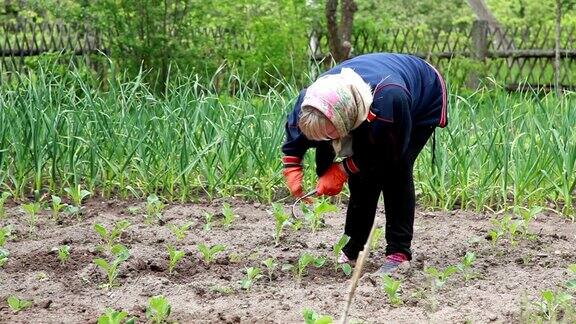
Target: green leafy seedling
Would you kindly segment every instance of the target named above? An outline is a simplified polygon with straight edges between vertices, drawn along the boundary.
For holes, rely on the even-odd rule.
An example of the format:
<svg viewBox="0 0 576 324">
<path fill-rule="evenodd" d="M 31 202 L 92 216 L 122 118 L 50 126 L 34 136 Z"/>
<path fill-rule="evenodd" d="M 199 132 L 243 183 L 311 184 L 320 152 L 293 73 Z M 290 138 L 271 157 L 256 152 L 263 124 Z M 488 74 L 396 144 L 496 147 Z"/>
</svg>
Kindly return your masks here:
<svg viewBox="0 0 576 324">
<path fill-rule="evenodd" d="M 80 183 L 76 186 L 71 188 L 64 188 L 65 192 L 67 192 L 69 196 L 75 207 L 80 208 L 83 200 L 90 195 L 91 195 L 91 192 L 81 188 Z"/>
<path fill-rule="evenodd" d="M 324 223 L 324 214 L 337 211 L 337 207 L 329 203 L 328 199 L 321 199 L 320 201 L 315 203 L 312 209 L 310 209 L 304 204 L 301 205 L 301 208 L 310 227 L 313 233 L 314 232 L 319 229 Z"/>
<path fill-rule="evenodd" d="M 5 202 L 6 202 L 8 198 L 12 196 L 11 193 L 7 192 L 3 192 L 0 196 L 0 220 L 4 219 L 6 217 Z"/>
<path fill-rule="evenodd" d="M 23 310 L 32 306 L 32 302 L 22 299 L 17 298 L 19 297 L 14 296 L 10 296 L 7 298 L 7 302 L 10 308 L 13 312 L 13 313 L 17 313 Z"/>
<path fill-rule="evenodd" d="M 147 197 L 146 210 L 146 222 L 149 223 L 156 221 L 161 224 L 162 222 L 162 212 L 166 205 L 164 203 L 157 195 L 153 194 Z"/>
<path fill-rule="evenodd" d="M 275 258 L 271 257 L 270 257 L 265 260 L 262 263 L 266 266 L 269 280 L 271 283 L 273 279 L 273 274 L 278 265 Z"/>
<path fill-rule="evenodd" d="M 335 270 L 342 269 L 342 270 L 346 275 L 350 275 L 352 272 L 352 268 L 349 263 L 340 264 L 338 263 L 338 259 L 345 245 L 349 242 L 350 238 L 350 237 L 344 234 L 345 235 L 342 235 L 338 242 L 332 247 L 333 253 L 334 258 Z"/>
<path fill-rule="evenodd" d="M 0 267 L 3 267 L 6 263 L 7 262 L 10 255 L 9 251 L 5 249 L 0 247 Z"/>
<path fill-rule="evenodd" d="M 70 246 L 66 245 L 65 245 L 58 247 L 58 258 L 62 264 L 68 261 L 70 257 Z"/>
<path fill-rule="evenodd" d="M 59 220 L 61 211 L 68 205 L 64 203 L 63 204 L 60 197 L 53 195 L 51 196 L 52 200 L 51 209 L 52 219 L 55 223 Z"/>
<path fill-rule="evenodd" d="M 98 266 L 107 274 L 108 282 L 99 286 L 102 288 L 109 289 L 117 285 L 116 280 L 118 276 L 119 272 L 119 266 L 129 258 L 130 256 L 129 250 L 125 247 L 119 244 L 113 246 L 111 250 L 115 258 L 113 261 L 109 262 L 104 259 L 100 258 L 94 259 L 94 263 Z"/>
<path fill-rule="evenodd" d="M 570 271 L 574 279 L 570 279 L 566 284 L 567 288 L 568 288 L 571 290 L 576 292 L 576 264 L 572 264 L 568 266 L 569 273 Z"/>
<path fill-rule="evenodd" d="M 227 229 L 230 228 L 233 222 L 236 218 L 237 217 L 231 207 L 228 203 L 224 203 L 223 205 L 223 209 L 222 213 L 224 218 L 223 220 L 223 224 Z"/>
<path fill-rule="evenodd" d="M 183 240 L 187 235 L 188 230 L 195 224 L 192 222 L 188 222 L 184 224 L 179 226 L 174 224 L 169 225 L 171 231 L 176 238 L 177 241 Z"/>
<path fill-rule="evenodd" d="M 257 280 L 263 276 L 259 273 L 261 273 L 261 269 L 257 267 L 248 267 L 244 270 L 246 271 L 246 275 L 240 282 L 241 288 L 247 290 L 249 290 L 256 281 Z"/>
<path fill-rule="evenodd" d="M 274 203 L 273 206 L 273 212 L 272 212 L 275 219 L 275 226 L 274 241 L 276 246 L 280 245 L 279 244 L 283 228 L 288 225 L 290 225 L 289 219 L 290 215 L 286 213 L 282 205 L 280 204 Z"/>
<path fill-rule="evenodd" d="M 316 257 L 312 255 L 312 254 L 308 252 L 304 252 L 300 257 L 297 264 L 297 267 L 295 267 L 295 273 L 299 282 L 300 282 L 302 278 L 306 273 L 306 269 L 309 265 L 313 264 L 314 265 L 318 268 L 322 267 L 325 263 L 326 259 L 325 257 Z"/>
<path fill-rule="evenodd" d="M 209 247 L 203 244 L 198 244 L 197 247 L 200 252 L 202 255 L 204 261 L 207 265 L 215 260 L 215 258 L 217 254 L 222 252 L 225 250 L 225 246 L 220 244 L 214 245 Z"/>
<path fill-rule="evenodd" d="M 10 237 L 11 235 L 12 228 L 9 226 L 5 226 L 0 228 L 0 247 L 3 247 Z"/>
<path fill-rule="evenodd" d="M 467 252 L 460 263 L 455 267 L 457 267 L 459 271 L 463 273 L 466 281 L 470 280 L 474 275 L 474 274 L 471 269 L 473 264 L 476 259 L 476 254 L 473 252 Z"/>
<path fill-rule="evenodd" d="M 521 230 L 523 236 L 528 236 L 531 234 L 529 230 L 529 226 L 532 221 L 537 217 L 535 216 L 539 214 L 543 211 L 543 207 L 536 206 L 529 209 L 522 207 L 516 207 L 515 209 L 515 213 L 520 215 L 522 218 L 521 226 L 520 230 Z"/>
<path fill-rule="evenodd" d="M 333 318 L 327 315 L 321 315 L 317 313 L 313 310 L 306 307 L 303 311 L 303 315 L 305 323 L 306 324 L 329 324 L 333 323 Z"/>
<path fill-rule="evenodd" d="M 445 269 L 441 271 L 434 267 L 426 267 L 425 272 L 428 276 L 432 282 L 433 288 L 438 289 L 442 287 L 452 275 L 458 271 L 458 268 L 455 266 L 450 266 Z"/>
<path fill-rule="evenodd" d="M 117 311 L 111 308 L 107 308 L 104 314 L 99 317 L 97 324 L 135 324 L 135 317 L 128 318 L 128 313 L 124 311 Z"/>
<path fill-rule="evenodd" d="M 224 295 L 229 295 L 234 292 L 234 290 L 233 288 L 228 286 L 224 286 L 218 285 L 217 284 L 210 287 L 210 291 L 214 291 Z"/>
<path fill-rule="evenodd" d="M 371 251 L 376 251 L 380 243 L 381 238 L 384 232 L 384 231 L 382 227 L 379 227 L 375 229 L 374 232 L 371 242 Z"/>
<path fill-rule="evenodd" d="M 210 231 L 212 228 L 212 220 L 214 216 L 214 214 L 209 212 L 205 212 L 204 214 L 205 222 L 203 229 L 206 231 Z"/>
<path fill-rule="evenodd" d="M 142 207 L 136 206 L 131 206 L 127 208 L 128 212 L 132 215 L 136 215 L 140 212 L 141 208 Z"/>
<path fill-rule="evenodd" d="M 109 232 L 103 225 L 98 223 L 94 225 L 94 228 L 104 242 L 107 250 L 110 251 L 113 245 L 119 242 L 120 238 L 122 234 L 131 224 L 128 220 L 119 220 Z"/>
<path fill-rule="evenodd" d="M 401 305 L 403 302 L 399 296 L 400 287 L 401 287 L 401 280 L 396 280 L 392 278 L 388 275 L 384 275 L 382 278 L 382 288 L 385 292 L 392 306 L 396 306 Z"/>
<path fill-rule="evenodd" d="M 168 318 L 171 313 L 171 306 L 168 300 L 162 295 L 157 295 L 159 296 L 154 296 L 149 299 L 148 306 L 146 310 L 146 316 L 152 323 L 157 324 L 166 323 Z"/>
<path fill-rule="evenodd" d="M 22 208 L 28 216 L 27 220 L 26 221 L 28 225 L 29 229 L 29 233 L 31 234 L 34 232 L 36 224 L 38 220 L 37 214 L 41 211 L 43 205 L 39 202 L 34 202 L 32 203 L 24 204 L 23 203 Z"/>
<path fill-rule="evenodd" d="M 563 308 L 570 307 L 569 302 L 574 298 L 569 294 L 562 291 L 555 293 L 550 290 L 546 290 L 541 293 L 542 299 L 540 303 L 540 307 L 542 312 L 548 321 L 551 321 L 552 323 L 556 322 L 557 317 L 559 309 Z"/>
<path fill-rule="evenodd" d="M 169 273 L 172 274 L 177 263 L 185 256 L 185 252 L 183 251 L 176 250 L 173 246 L 169 245 L 168 247 L 169 261 Z"/>
</svg>

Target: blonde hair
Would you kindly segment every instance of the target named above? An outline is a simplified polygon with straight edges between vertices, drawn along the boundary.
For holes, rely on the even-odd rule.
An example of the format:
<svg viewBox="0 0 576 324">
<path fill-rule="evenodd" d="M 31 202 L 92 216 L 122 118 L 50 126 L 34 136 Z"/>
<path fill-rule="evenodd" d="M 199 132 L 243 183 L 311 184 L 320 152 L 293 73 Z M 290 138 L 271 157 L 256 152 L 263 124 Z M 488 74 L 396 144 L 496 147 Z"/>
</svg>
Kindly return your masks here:
<svg viewBox="0 0 576 324">
<path fill-rule="evenodd" d="M 303 134 L 309 139 L 317 141 L 321 141 L 330 140 L 328 136 L 326 131 L 329 126 L 333 126 L 332 122 L 319 110 L 311 106 L 302 106 L 301 111 L 299 116 L 298 125 Z"/>
</svg>

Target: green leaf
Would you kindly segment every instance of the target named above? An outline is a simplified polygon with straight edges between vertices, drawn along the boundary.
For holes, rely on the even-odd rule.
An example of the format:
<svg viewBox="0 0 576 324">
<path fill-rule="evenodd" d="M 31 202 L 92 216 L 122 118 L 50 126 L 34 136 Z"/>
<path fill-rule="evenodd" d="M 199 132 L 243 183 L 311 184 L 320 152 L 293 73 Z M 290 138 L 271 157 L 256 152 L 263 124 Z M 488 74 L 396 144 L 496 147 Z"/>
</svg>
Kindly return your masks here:
<svg viewBox="0 0 576 324">
<path fill-rule="evenodd" d="M 333 318 L 327 315 L 323 315 L 314 321 L 314 324 L 332 324 L 333 322 Z"/>
<path fill-rule="evenodd" d="M 569 280 L 566 284 L 567 288 L 571 289 L 572 290 L 576 290 L 576 279 L 571 279 L 573 280 Z"/>
<path fill-rule="evenodd" d="M 352 268 L 350 264 L 346 263 L 341 265 L 341 268 L 346 275 L 349 276 L 351 275 L 353 269 Z"/>
<path fill-rule="evenodd" d="M 93 261 L 93 262 L 105 271 L 107 272 L 110 267 L 109 263 L 105 260 L 101 258 L 95 258 Z"/>
<path fill-rule="evenodd" d="M 57 196 L 53 195 L 51 197 L 53 206 L 57 206 L 61 205 L 61 198 Z"/>
<path fill-rule="evenodd" d="M 106 228 L 101 224 L 95 224 L 94 227 L 95 230 L 100 236 L 103 240 L 107 240 L 108 236 L 108 234 Z"/>
</svg>

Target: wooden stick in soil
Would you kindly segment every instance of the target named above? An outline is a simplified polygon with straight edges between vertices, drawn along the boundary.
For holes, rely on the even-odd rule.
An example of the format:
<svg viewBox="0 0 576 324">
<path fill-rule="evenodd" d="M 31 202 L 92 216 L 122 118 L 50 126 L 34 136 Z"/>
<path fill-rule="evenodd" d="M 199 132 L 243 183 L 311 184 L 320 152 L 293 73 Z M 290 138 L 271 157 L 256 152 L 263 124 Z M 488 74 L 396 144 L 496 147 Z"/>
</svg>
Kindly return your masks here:
<svg viewBox="0 0 576 324">
<path fill-rule="evenodd" d="M 373 235 L 376 229 L 377 219 L 375 219 L 367 240 L 362 251 L 359 255 L 351 280 L 348 297 L 341 319 L 340 324 L 348 324 L 348 313 L 361 275 L 363 267 L 369 255 L 370 251 L 370 247 Z"/>
</svg>

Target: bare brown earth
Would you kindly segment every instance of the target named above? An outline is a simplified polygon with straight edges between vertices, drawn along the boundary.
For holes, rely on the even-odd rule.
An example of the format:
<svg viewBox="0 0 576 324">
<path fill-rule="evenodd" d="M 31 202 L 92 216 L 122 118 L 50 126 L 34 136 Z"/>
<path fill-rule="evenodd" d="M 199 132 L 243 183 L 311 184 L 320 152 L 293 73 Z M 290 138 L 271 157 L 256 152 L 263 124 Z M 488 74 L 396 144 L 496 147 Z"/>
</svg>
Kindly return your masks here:
<svg viewBox="0 0 576 324">
<path fill-rule="evenodd" d="M 94 323 L 107 306 L 125 310 L 145 323 L 145 307 L 150 296 L 163 294 L 171 301 L 173 312 L 170 319 L 183 323 L 226 322 L 294 323 L 303 321 L 302 310 L 308 307 L 338 319 L 344 305 L 350 279 L 332 268 L 331 247 L 342 234 L 345 207 L 326 217 L 326 226 L 315 234 L 306 228 L 298 232 L 287 228 L 278 248 L 273 245 L 274 220 L 267 210 L 271 206 L 232 202 L 238 217 L 229 230 L 217 224 L 211 231 L 202 230 L 204 211 L 221 212 L 221 203 L 169 205 L 163 213 L 166 224 L 180 224 L 192 220 L 195 224 L 184 241 L 176 242 L 167 225 L 145 225 L 143 213 L 128 213 L 128 207 L 143 204 L 134 202 L 92 200 L 86 204 L 83 219 L 68 218 L 60 225 L 48 220 L 49 211 L 42 212 L 35 237 L 29 237 L 23 215 L 18 206 L 8 207 L 8 219 L 2 225 L 12 224 L 16 237 L 5 245 L 12 255 L 0 272 L 0 323 Z M 535 238 L 522 240 L 514 246 L 504 239 L 495 246 L 486 237 L 493 216 L 463 212 L 421 212 L 417 214 L 413 246 L 415 257 L 410 268 L 399 275 L 402 280 L 402 307 L 392 307 L 377 282 L 364 278 L 361 282 L 351 309 L 351 318 L 368 323 L 401 322 L 460 323 L 523 322 L 523 310 L 538 298 L 542 290 L 559 288 L 567 279 L 566 266 L 576 262 L 576 225 L 556 214 L 540 214 L 531 226 Z M 93 228 L 94 223 L 102 223 L 108 228 L 118 219 L 128 219 L 132 224 L 121 239 L 131 252 L 131 257 L 120 269 L 120 286 L 109 291 L 97 287 L 106 278 L 91 260 L 105 256 L 97 247 L 101 242 Z M 329 260 L 323 268 L 310 268 L 299 286 L 291 272 L 277 271 L 272 282 L 262 277 L 249 292 L 239 288 L 244 267 L 261 266 L 261 261 L 271 256 L 276 257 L 280 264 L 293 263 L 305 251 L 328 256 Z M 473 267 L 478 277 L 467 282 L 461 274 L 454 275 L 439 292 L 432 294 L 423 270 L 424 266 L 443 268 L 458 263 L 467 251 L 475 251 L 478 257 Z M 226 251 L 218 256 L 214 264 L 204 265 L 196 248 L 197 243 L 226 245 Z M 186 252 L 186 256 L 176 269 L 178 274 L 168 275 L 166 244 L 173 244 Z M 34 302 L 32 307 L 15 314 L 8 308 L 6 300 L 11 294 Z M 370 273 L 376 270 L 383 258 L 384 242 L 370 257 L 365 270 Z M 71 259 L 62 265 L 51 248 L 64 244 L 71 245 Z M 384 224 L 383 214 L 379 212 L 378 223 Z M 226 293 L 217 287 L 233 289 Z"/>
</svg>

